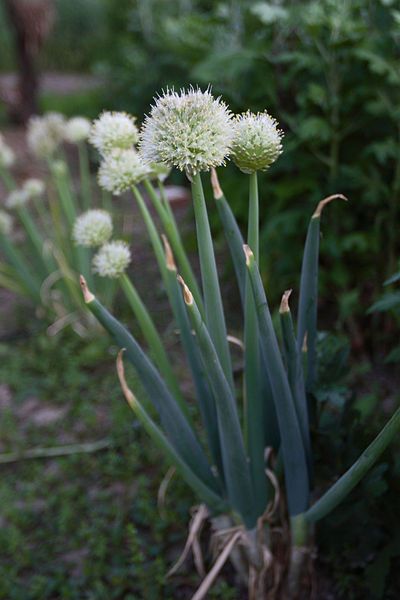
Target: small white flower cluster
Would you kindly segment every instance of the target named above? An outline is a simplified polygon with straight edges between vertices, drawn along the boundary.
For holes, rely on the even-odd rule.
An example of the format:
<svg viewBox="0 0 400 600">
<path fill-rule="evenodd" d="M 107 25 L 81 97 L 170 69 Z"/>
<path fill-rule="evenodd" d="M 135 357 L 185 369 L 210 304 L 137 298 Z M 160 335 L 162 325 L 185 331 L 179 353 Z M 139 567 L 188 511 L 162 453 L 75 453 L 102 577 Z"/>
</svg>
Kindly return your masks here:
<svg viewBox="0 0 400 600">
<path fill-rule="evenodd" d="M 12 225 L 13 223 L 12 218 L 8 213 L 3 210 L 0 210 L 0 234 L 5 236 L 10 235 L 10 234 L 12 230 Z"/>
<path fill-rule="evenodd" d="M 93 271 L 102 277 L 117 278 L 121 276 L 130 264 L 131 260 L 131 254 L 129 246 L 126 242 L 119 240 L 114 240 L 103 245 L 93 258 Z"/>
<path fill-rule="evenodd" d="M 254 114 L 249 111 L 235 118 L 235 132 L 232 149 L 232 158 L 236 165 L 245 173 L 249 174 L 258 171 L 266 171 L 282 152 L 282 142 L 283 132 L 279 129 L 276 121 L 266 112 Z"/>
<path fill-rule="evenodd" d="M 77 116 L 68 120 L 65 125 L 64 136 L 65 140 L 71 143 L 77 144 L 84 141 L 88 140 L 90 134 L 91 128 L 91 122 L 87 119 L 83 117 Z"/>
<path fill-rule="evenodd" d="M 7 208 L 12 209 L 17 209 L 22 207 L 26 205 L 31 198 L 39 197 L 44 195 L 46 187 L 44 182 L 39 179 L 32 178 L 25 180 L 21 188 L 16 189 L 10 192 L 6 199 L 5 204 Z"/>
<path fill-rule="evenodd" d="M 115 149 L 130 149 L 138 142 L 138 129 L 135 123 L 136 118 L 124 112 L 103 112 L 93 123 L 90 131 L 89 140 L 92 145 L 99 151 L 101 155 L 105 155 Z"/>
<path fill-rule="evenodd" d="M 99 209 L 93 209 L 81 214 L 76 220 L 73 229 L 72 238 L 77 245 L 87 247 L 96 247 L 105 244 L 111 237 L 113 229 L 113 225 L 111 216 L 107 211 Z"/>
<path fill-rule="evenodd" d="M 15 161 L 15 156 L 14 152 L 11 147 L 7 145 L 2 135 L 0 133 L 0 167 L 7 168 L 12 167 Z"/>
<path fill-rule="evenodd" d="M 43 116 L 35 116 L 31 118 L 28 124 L 27 140 L 29 148 L 38 157 L 44 159 L 51 158 L 64 139 L 65 131 L 65 118 L 60 113 L 50 112 Z"/>
<path fill-rule="evenodd" d="M 181 90 L 180 94 L 170 90 L 156 99 L 149 116 L 145 120 L 140 137 L 140 150 L 147 163 L 160 162 L 185 172 L 191 178 L 201 171 L 208 171 L 212 167 L 223 165 L 230 152 L 234 133 L 232 113 L 220 98 L 215 99 L 209 90 L 203 91 L 191 88 L 187 91 Z"/>
<path fill-rule="evenodd" d="M 115 149 L 105 155 L 100 165 L 98 173 L 98 180 L 100 187 L 116 195 L 119 195 L 128 190 L 151 174 L 151 168 L 144 162 L 139 154 L 133 147 L 129 149 Z"/>
</svg>

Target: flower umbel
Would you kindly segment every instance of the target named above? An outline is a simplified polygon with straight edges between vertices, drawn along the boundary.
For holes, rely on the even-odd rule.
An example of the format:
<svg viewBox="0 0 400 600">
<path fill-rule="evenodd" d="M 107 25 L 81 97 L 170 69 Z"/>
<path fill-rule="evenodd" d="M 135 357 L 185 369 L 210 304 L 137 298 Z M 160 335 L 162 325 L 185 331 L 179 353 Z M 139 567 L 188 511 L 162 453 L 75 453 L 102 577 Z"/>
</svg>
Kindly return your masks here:
<svg viewBox="0 0 400 600">
<path fill-rule="evenodd" d="M 113 227 L 111 215 L 106 210 L 94 209 L 86 212 L 79 216 L 76 220 L 73 229 L 72 238 L 77 245 L 88 247 L 96 247 L 105 244 L 111 238 Z"/>
<path fill-rule="evenodd" d="M 142 158 L 135 149 L 115 149 L 104 157 L 100 165 L 98 176 L 98 182 L 100 187 L 117 195 L 119 195 L 144 179 L 149 176 L 151 170 L 149 166 L 145 164 Z"/>
<path fill-rule="evenodd" d="M 102 246 L 93 259 L 93 271 L 103 277 L 117 278 L 121 276 L 127 268 L 131 260 L 131 255 L 129 245 L 123 241 L 118 240 L 116 241 L 112 241 Z"/>
<path fill-rule="evenodd" d="M 30 197 L 38 197 L 42 196 L 45 192 L 46 188 L 45 184 L 42 180 L 35 178 L 31 178 L 24 181 L 23 189 L 28 193 Z"/>
<path fill-rule="evenodd" d="M 50 158 L 54 153 L 62 142 L 64 138 L 65 128 L 65 120 L 62 114 L 51 112 L 42 117 L 36 116 L 31 118 L 28 125 L 27 139 L 28 145 L 34 154 L 41 158 Z"/>
<path fill-rule="evenodd" d="M 174 166 L 183 171 L 191 178 L 199 172 L 224 164 L 226 159 L 229 154 L 233 136 L 232 115 L 223 101 L 214 98 L 209 90 L 189 89 L 188 91 L 182 90 L 179 94 L 173 91 L 169 91 L 156 99 L 149 116 L 146 117 L 140 137 L 140 150 L 146 161 L 150 163 L 159 162 L 164 163 L 170 167 Z"/>
<path fill-rule="evenodd" d="M 8 235 L 11 233 L 12 227 L 12 217 L 6 212 L 2 210 L 0 210 L 0 234 L 4 235 Z"/>
<path fill-rule="evenodd" d="M 11 192 L 6 199 L 5 204 L 7 208 L 12 209 L 17 209 L 22 207 L 27 204 L 31 197 L 29 193 L 24 189 L 16 189 Z"/>
<path fill-rule="evenodd" d="M 138 142 L 138 129 L 135 123 L 136 118 L 124 112 L 103 112 L 98 119 L 93 122 L 89 137 L 89 141 L 101 154 L 105 154 L 115 149 L 128 149 Z"/>
<path fill-rule="evenodd" d="M 256 114 L 248 112 L 236 117 L 235 132 L 232 148 L 232 158 L 236 165 L 245 173 L 252 173 L 256 171 L 266 171 L 282 152 L 282 142 L 283 133 L 278 127 L 278 122 L 266 112 Z"/>
<path fill-rule="evenodd" d="M 7 168 L 11 167 L 15 161 L 15 155 L 12 149 L 8 146 L 4 140 L 3 136 L 0 133 L 0 166 Z"/>
<path fill-rule="evenodd" d="M 87 140 L 89 136 L 91 129 L 91 122 L 86 118 L 77 116 L 72 118 L 68 120 L 65 126 L 65 138 L 68 142 L 73 143 L 78 143 Z"/>
</svg>

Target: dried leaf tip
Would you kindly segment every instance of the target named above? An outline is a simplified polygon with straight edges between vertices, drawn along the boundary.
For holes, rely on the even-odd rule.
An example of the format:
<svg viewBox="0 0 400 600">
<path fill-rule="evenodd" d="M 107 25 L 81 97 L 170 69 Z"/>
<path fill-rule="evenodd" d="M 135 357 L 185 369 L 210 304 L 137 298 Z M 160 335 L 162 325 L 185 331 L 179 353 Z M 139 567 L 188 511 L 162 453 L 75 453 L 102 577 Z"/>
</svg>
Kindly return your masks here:
<svg viewBox="0 0 400 600">
<path fill-rule="evenodd" d="M 292 292 L 291 288 L 290 290 L 285 291 L 282 297 L 279 311 L 281 314 L 290 312 L 289 302 L 289 298 Z"/>
<path fill-rule="evenodd" d="M 254 258 L 254 255 L 250 247 L 246 244 L 244 244 L 243 247 L 244 252 L 246 259 L 246 265 L 249 266 L 250 264 L 251 259 Z"/>
<path fill-rule="evenodd" d="M 164 246 L 165 255 L 166 261 L 166 265 L 167 269 L 173 271 L 177 272 L 177 268 L 174 260 L 174 256 L 171 247 L 165 234 L 162 234 L 161 236 Z"/>
<path fill-rule="evenodd" d="M 188 287 L 181 276 L 179 275 L 178 274 L 177 278 L 183 289 L 184 300 L 187 305 L 192 305 L 194 300 L 193 301 L 193 296 Z"/>
<path fill-rule="evenodd" d="M 85 303 L 89 303 L 93 301 L 95 297 L 90 291 L 87 284 L 86 279 L 82 276 L 84 275 L 80 275 L 80 284 L 81 288 L 84 298 Z"/>
<path fill-rule="evenodd" d="M 211 183 L 214 197 L 216 200 L 221 198 L 223 196 L 223 192 L 220 186 L 220 185 L 217 173 L 215 168 L 211 168 Z"/>
<path fill-rule="evenodd" d="M 127 401 L 132 409 L 137 402 L 136 398 L 128 386 L 126 381 L 123 360 L 123 355 L 126 349 L 124 348 L 118 352 L 116 363 L 117 372 L 121 387 L 125 397 Z"/>
<path fill-rule="evenodd" d="M 348 198 L 342 194 L 333 194 L 320 201 L 313 215 L 312 214 L 312 218 L 317 218 L 321 216 L 322 211 L 325 206 L 333 200 L 336 199 L 341 199 L 348 202 Z"/>
</svg>

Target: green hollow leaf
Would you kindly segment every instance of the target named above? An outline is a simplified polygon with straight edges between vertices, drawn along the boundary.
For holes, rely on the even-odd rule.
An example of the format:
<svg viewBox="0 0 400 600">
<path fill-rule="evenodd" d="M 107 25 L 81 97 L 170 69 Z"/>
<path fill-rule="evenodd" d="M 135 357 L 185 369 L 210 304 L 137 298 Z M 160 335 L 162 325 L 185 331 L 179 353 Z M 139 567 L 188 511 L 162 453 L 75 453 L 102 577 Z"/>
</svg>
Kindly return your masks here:
<svg viewBox="0 0 400 600">
<path fill-rule="evenodd" d="M 199 173 L 193 177 L 192 186 L 192 192 L 196 226 L 198 250 L 199 254 L 204 301 L 205 305 L 205 319 L 226 378 L 233 390 L 234 386 L 230 353 L 224 313 L 212 240 L 205 199 L 200 175 Z"/>
<path fill-rule="evenodd" d="M 317 367 L 316 362 L 317 352 L 316 348 L 317 336 L 317 311 L 318 289 L 318 270 L 320 235 L 320 224 L 322 211 L 325 206 L 334 199 L 339 198 L 347 200 L 342 194 L 335 194 L 323 200 L 319 204 L 311 219 L 308 230 L 304 249 L 301 273 L 297 331 L 297 344 L 299 356 L 304 348 L 307 348 L 306 357 L 306 363 L 307 367 L 306 378 L 306 387 L 307 391 L 311 390 L 315 382 L 316 373 Z"/>
<path fill-rule="evenodd" d="M 246 256 L 246 263 L 251 282 L 259 322 L 261 347 L 264 355 L 272 390 L 279 425 L 289 511 L 291 516 L 303 513 L 308 506 L 309 496 L 308 471 L 305 452 L 299 424 L 290 387 L 286 374 L 262 282 L 254 256 L 249 248 L 245 246 Z"/>
<path fill-rule="evenodd" d="M 177 278 L 176 269 L 172 263 L 167 270 L 168 283 L 168 293 L 176 322 L 178 326 L 182 345 L 187 359 L 192 376 L 200 412 L 206 432 L 211 454 L 222 480 L 224 476 L 219 435 L 216 406 L 214 397 L 207 378 L 196 339 L 193 335 L 190 323 Z"/>
<path fill-rule="evenodd" d="M 81 279 L 87 307 L 110 334 L 120 348 L 125 348 L 127 357 L 135 369 L 151 402 L 159 415 L 162 427 L 171 443 L 182 459 L 206 485 L 218 493 L 218 484 L 212 473 L 206 456 L 188 422 L 158 371 L 137 342 L 124 326 L 110 314 L 100 302 L 87 290 L 84 280 Z"/>
<path fill-rule="evenodd" d="M 280 316 L 284 354 L 285 356 L 289 383 L 293 398 L 307 460 L 308 469 L 310 478 L 310 486 L 312 481 L 312 458 L 309 427 L 308 409 L 304 381 L 302 361 L 302 357 L 298 352 L 291 312 L 289 308 L 288 300 L 290 292 L 286 292 L 283 297 L 280 309 Z"/>
<path fill-rule="evenodd" d="M 306 520 L 310 522 L 316 522 L 331 512 L 339 503 L 343 501 L 346 497 L 365 475 L 378 459 L 391 442 L 400 429 L 400 408 L 398 408 L 395 413 L 373 441 L 366 449 L 357 460 L 336 482 L 305 514 Z"/>
<path fill-rule="evenodd" d="M 232 506 L 241 516 L 247 529 L 253 529 L 257 521 L 257 514 L 254 503 L 252 483 L 243 441 L 235 399 L 232 388 L 226 378 L 216 350 L 206 325 L 202 319 L 198 308 L 188 288 L 185 286 L 185 300 L 187 308 L 200 348 L 204 365 L 210 385 L 213 391 L 217 407 L 218 422 L 221 445 L 222 459 L 228 496 Z"/>
<path fill-rule="evenodd" d="M 226 512 L 230 509 L 220 496 L 203 482 L 187 464 L 173 446 L 160 428 L 149 415 L 143 406 L 127 387 L 124 376 L 121 353 L 120 352 L 117 363 L 117 367 L 120 380 L 125 396 L 130 406 L 148 434 L 161 451 L 164 456 L 172 463 L 183 478 L 192 489 L 202 502 L 206 503 L 209 508 L 217 513 Z"/>
</svg>

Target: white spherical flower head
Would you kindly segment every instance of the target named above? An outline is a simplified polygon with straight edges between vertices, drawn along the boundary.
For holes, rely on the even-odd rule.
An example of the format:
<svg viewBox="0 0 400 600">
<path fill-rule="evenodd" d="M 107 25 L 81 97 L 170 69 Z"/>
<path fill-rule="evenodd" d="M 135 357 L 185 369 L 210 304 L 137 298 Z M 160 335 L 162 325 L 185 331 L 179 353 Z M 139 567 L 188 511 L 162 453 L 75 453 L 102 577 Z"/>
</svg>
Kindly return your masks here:
<svg viewBox="0 0 400 600">
<path fill-rule="evenodd" d="M 180 94 L 169 90 L 163 95 L 156 99 L 149 116 L 146 117 L 140 137 L 140 149 L 146 161 L 150 163 L 158 162 L 185 171 L 189 179 L 198 173 L 223 164 L 230 152 L 233 137 L 232 114 L 222 100 L 214 98 L 209 90 L 189 89 L 188 91 L 182 90 Z"/>
<path fill-rule="evenodd" d="M 90 132 L 89 141 L 102 155 L 108 153 L 114 149 L 129 149 L 138 142 L 138 129 L 135 123 L 136 118 L 124 112 L 103 112 L 98 119 L 93 122 Z"/>
<path fill-rule="evenodd" d="M 45 184 L 42 180 L 35 178 L 31 178 L 24 181 L 23 188 L 28 193 L 30 197 L 34 198 L 35 197 L 39 197 L 44 195 L 46 188 Z"/>
<path fill-rule="evenodd" d="M 62 114 L 56 113 L 48 113 L 42 117 L 36 116 L 31 118 L 28 124 L 27 140 L 29 147 L 34 154 L 40 158 L 50 158 L 54 153 L 62 142 L 64 138 L 65 128 L 65 120 Z"/>
<path fill-rule="evenodd" d="M 68 120 L 65 126 L 65 138 L 68 142 L 73 143 L 78 143 L 87 140 L 89 136 L 91 129 L 91 122 L 87 119 L 83 117 L 74 117 Z"/>
<path fill-rule="evenodd" d="M 2 137 L 0 137 L 0 166 L 6 168 L 12 167 L 15 162 L 15 155 L 12 149 L 7 145 Z"/>
<path fill-rule="evenodd" d="M 98 182 L 100 187 L 118 196 L 125 191 L 129 190 L 133 185 L 137 184 L 150 175 L 151 169 L 143 160 L 139 153 L 134 149 L 114 149 L 102 159 L 98 173 Z"/>
<path fill-rule="evenodd" d="M 0 210 L 0 234 L 4 235 L 8 235 L 11 233 L 12 229 L 12 222 L 13 224 L 12 218 L 8 213 L 2 210 Z"/>
<path fill-rule="evenodd" d="M 102 277 L 117 278 L 121 276 L 128 267 L 131 260 L 131 255 L 129 245 L 123 241 L 112 241 L 102 246 L 93 259 L 93 271 Z"/>
<path fill-rule="evenodd" d="M 107 242 L 108 242 L 112 234 L 113 227 L 111 215 L 106 210 L 94 209 L 86 212 L 79 216 L 76 220 L 73 229 L 72 237 L 75 243 L 80 246 L 91 247 L 101 246 Z"/>
<path fill-rule="evenodd" d="M 12 209 L 17 209 L 22 207 L 26 205 L 30 199 L 29 193 L 24 189 L 16 189 L 11 192 L 6 199 L 5 204 L 7 208 Z"/>
<path fill-rule="evenodd" d="M 255 114 L 248 112 L 236 117 L 235 134 L 232 149 L 232 158 L 236 165 L 244 172 L 249 174 L 258 171 L 266 171 L 282 152 L 282 142 L 283 133 L 278 127 L 278 122 L 266 112 Z"/>
</svg>

